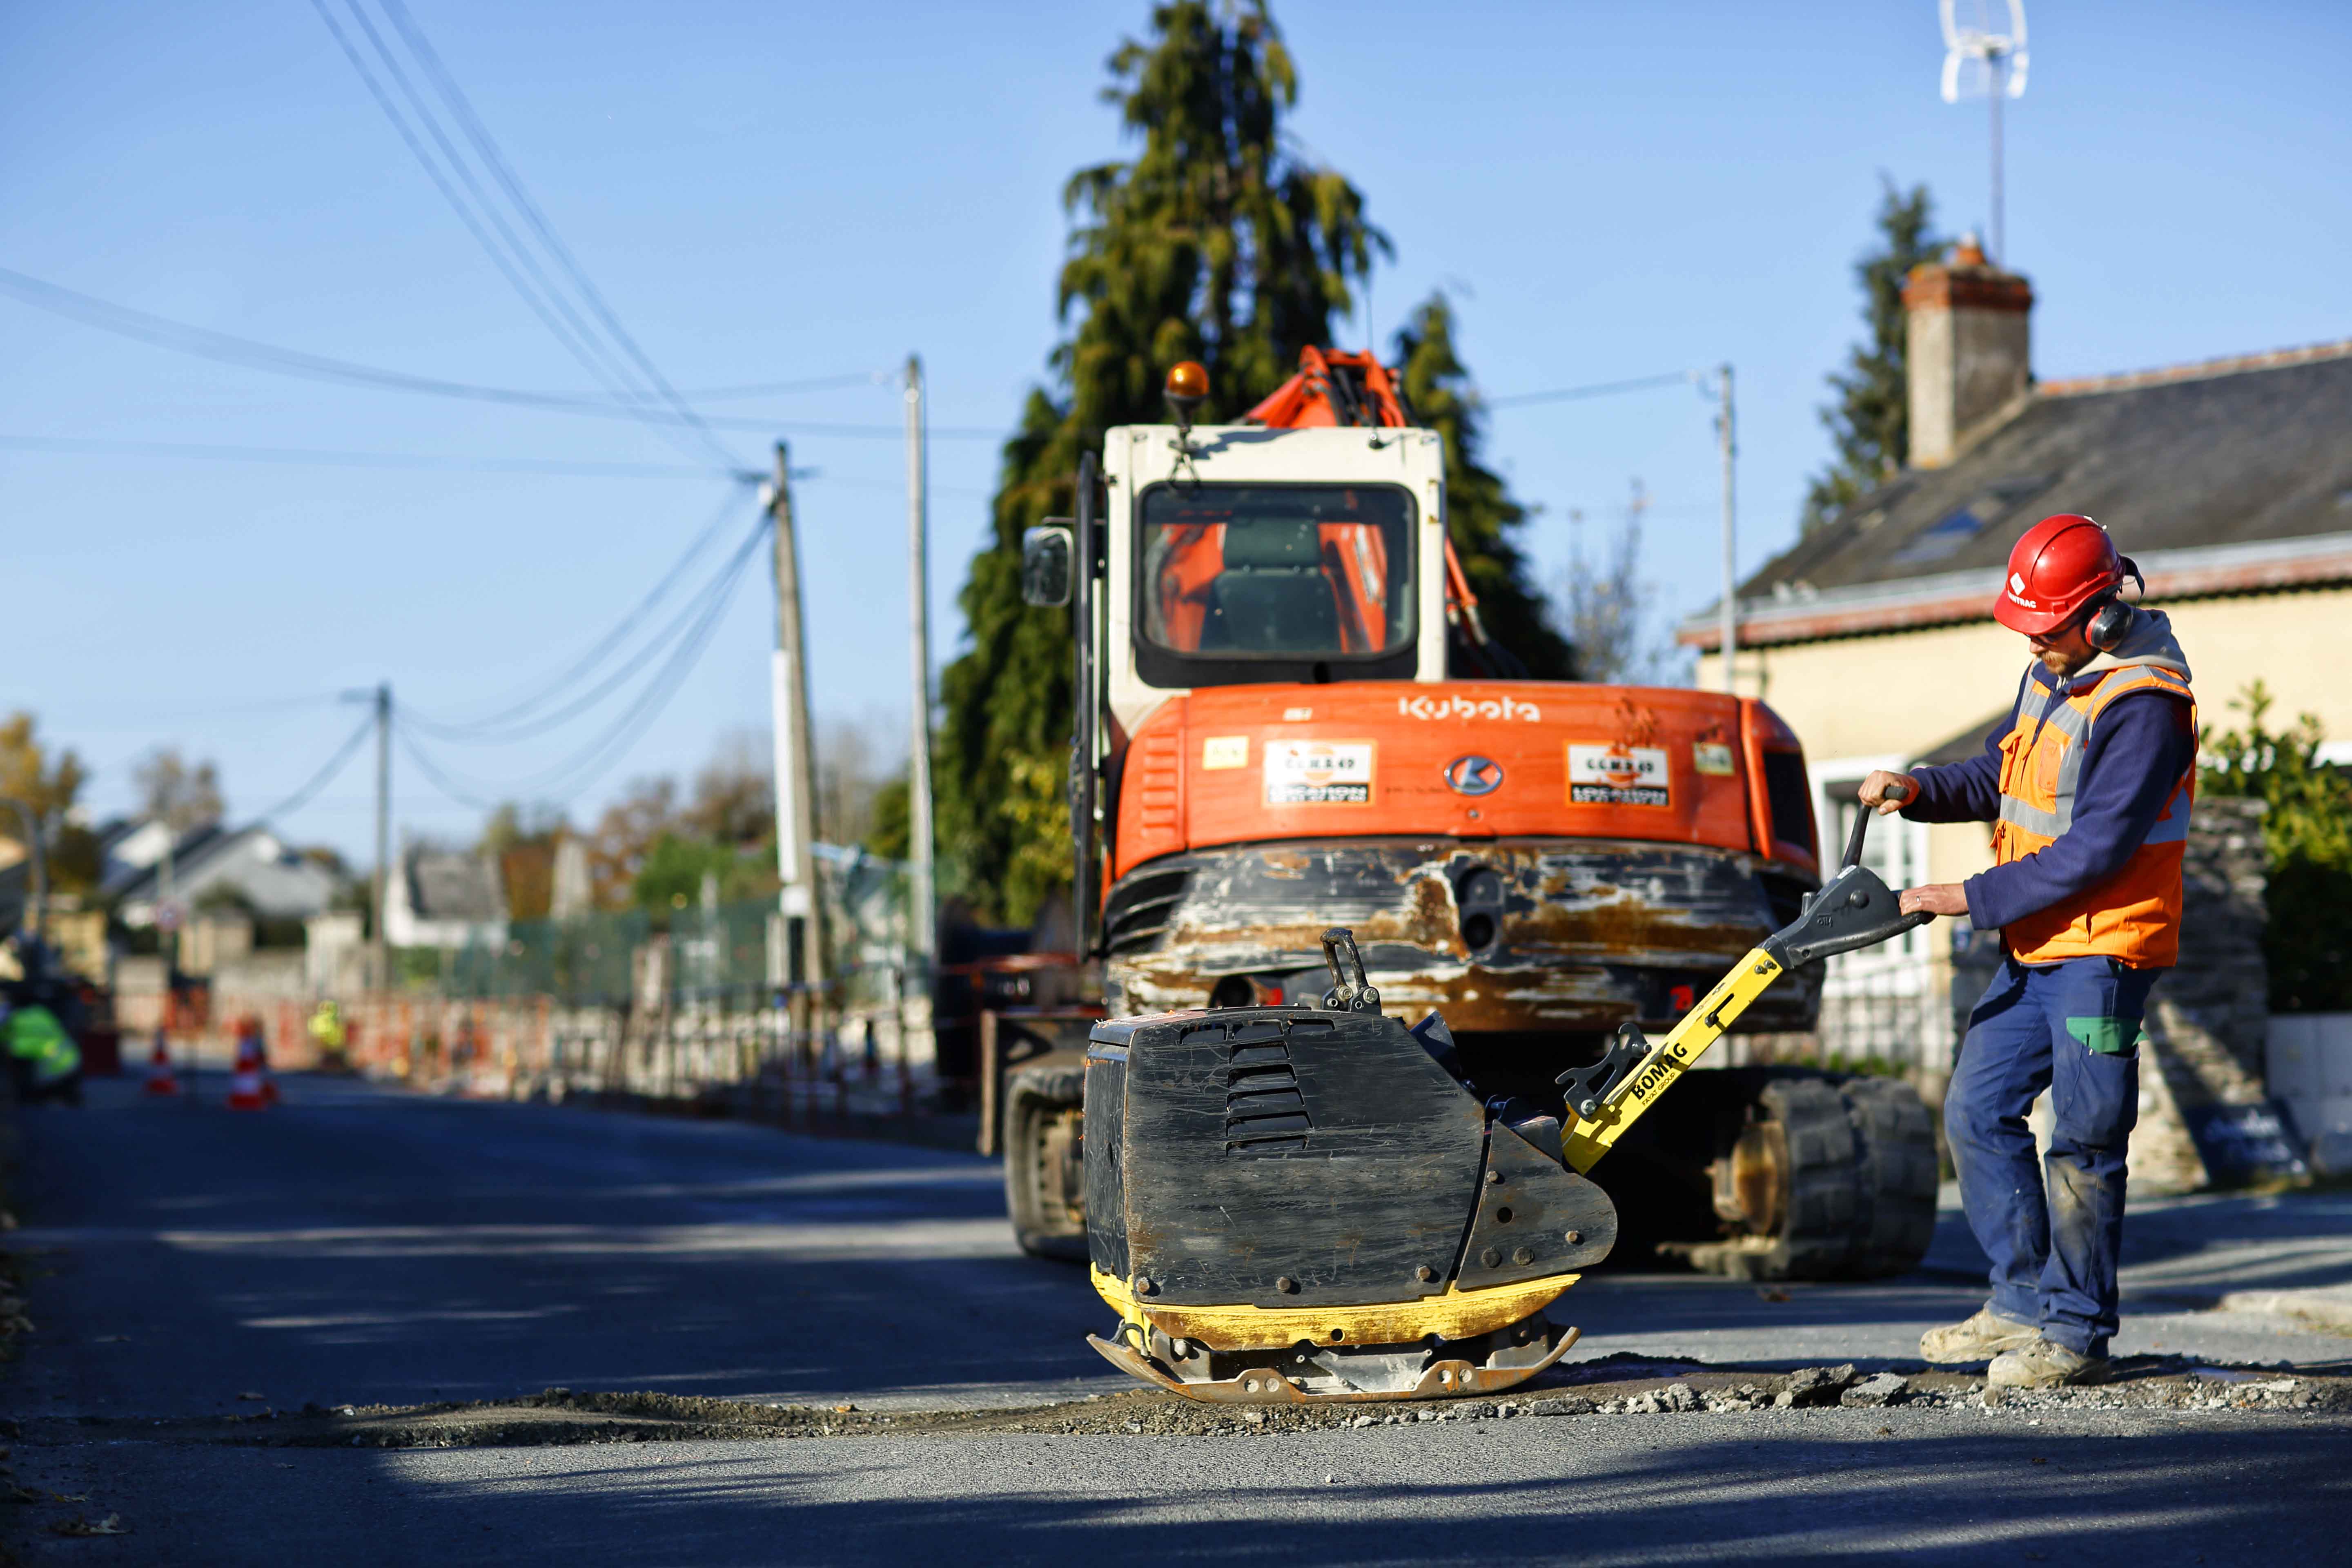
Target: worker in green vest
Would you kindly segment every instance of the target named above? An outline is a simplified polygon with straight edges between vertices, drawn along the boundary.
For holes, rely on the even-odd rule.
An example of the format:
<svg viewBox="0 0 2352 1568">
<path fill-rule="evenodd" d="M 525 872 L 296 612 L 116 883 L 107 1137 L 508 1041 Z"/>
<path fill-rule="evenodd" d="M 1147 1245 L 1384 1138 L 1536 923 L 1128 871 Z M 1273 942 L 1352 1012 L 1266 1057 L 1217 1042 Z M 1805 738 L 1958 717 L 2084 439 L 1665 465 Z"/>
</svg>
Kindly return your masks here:
<svg viewBox="0 0 2352 1568">
<path fill-rule="evenodd" d="M 68 1031 L 47 1006 L 36 1003 L 15 1007 L 7 1012 L 5 1025 L 8 1054 L 20 1100 L 28 1102 L 51 1097 L 79 1104 L 80 1052 Z"/>
</svg>

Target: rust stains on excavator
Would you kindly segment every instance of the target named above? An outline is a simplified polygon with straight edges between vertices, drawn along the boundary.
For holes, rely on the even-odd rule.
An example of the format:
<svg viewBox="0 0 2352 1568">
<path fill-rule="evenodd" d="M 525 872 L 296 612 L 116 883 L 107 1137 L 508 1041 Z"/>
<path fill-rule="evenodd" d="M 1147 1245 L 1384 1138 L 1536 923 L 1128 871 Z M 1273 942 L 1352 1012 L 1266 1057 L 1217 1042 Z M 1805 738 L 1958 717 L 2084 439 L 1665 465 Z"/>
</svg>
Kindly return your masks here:
<svg viewBox="0 0 2352 1568">
<path fill-rule="evenodd" d="M 1758 874 L 1769 868 L 1750 858 L 1654 844 L 1569 840 L 1477 844 L 1387 839 L 1196 851 L 1169 863 L 1184 880 L 1148 949 L 1112 955 L 1111 980 L 1129 1005 L 1139 1010 L 1206 1005 L 1224 976 L 1250 976 L 1252 994 L 1320 995 L 1320 932 L 1335 922 L 1353 927 L 1383 996 L 1400 1008 L 1439 1007 L 1456 1030 L 1605 1029 L 1626 1018 L 1664 1017 L 1677 975 L 1711 976 L 1722 952 L 1748 946 L 1782 922 Z M 1813 986 L 1800 982 L 1759 1015 L 1758 1027 L 1800 1027 Z"/>
</svg>

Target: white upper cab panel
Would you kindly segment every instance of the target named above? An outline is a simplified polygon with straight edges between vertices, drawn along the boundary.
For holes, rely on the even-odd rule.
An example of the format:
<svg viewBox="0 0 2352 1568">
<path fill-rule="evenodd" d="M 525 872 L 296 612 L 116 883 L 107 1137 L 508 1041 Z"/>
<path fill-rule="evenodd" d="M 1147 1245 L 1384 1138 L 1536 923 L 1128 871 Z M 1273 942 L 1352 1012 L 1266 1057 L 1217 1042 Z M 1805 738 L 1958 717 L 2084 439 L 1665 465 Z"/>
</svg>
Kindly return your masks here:
<svg viewBox="0 0 2352 1568">
<path fill-rule="evenodd" d="M 1410 679 L 1424 682 L 1444 680 L 1446 671 L 1444 469 L 1442 443 L 1436 432 L 1417 428 L 1318 427 L 1301 429 L 1196 426 L 1190 431 L 1190 457 L 1179 450 L 1179 433 L 1174 426 L 1117 426 L 1107 433 L 1104 456 L 1107 499 L 1108 571 L 1102 600 L 1110 703 L 1120 726 L 1131 735 L 1160 703 L 1189 688 L 1163 668 L 1151 681 L 1139 667 L 1135 635 L 1139 500 L 1157 486 L 1276 485 L 1376 485 L 1406 490 L 1412 539 Z M 1344 665 L 1332 670 L 1331 679 L 1349 678 Z"/>
</svg>

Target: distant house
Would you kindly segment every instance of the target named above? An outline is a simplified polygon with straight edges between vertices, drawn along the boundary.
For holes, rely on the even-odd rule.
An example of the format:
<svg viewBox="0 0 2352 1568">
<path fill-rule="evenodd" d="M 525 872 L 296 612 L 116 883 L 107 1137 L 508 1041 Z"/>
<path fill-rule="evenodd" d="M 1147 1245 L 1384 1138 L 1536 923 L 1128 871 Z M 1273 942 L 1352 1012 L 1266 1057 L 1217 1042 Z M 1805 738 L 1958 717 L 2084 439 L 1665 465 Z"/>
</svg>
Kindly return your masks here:
<svg viewBox="0 0 2352 1568">
<path fill-rule="evenodd" d="M 261 920 L 306 920 L 327 910 L 338 888 L 330 868 L 290 847 L 263 825 L 230 829 L 210 823 L 172 837 L 161 820 L 119 820 L 100 828 L 101 894 L 114 901 L 118 917 L 131 928 L 152 925 L 163 893 L 162 882 L 165 844 L 172 843 L 172 899 L 187 910 L 220 894 L 234 894 Z"/>
<path fill-rule="evenodd" d="M 413 847 L 403 854 L 386 892 L 383 930 L 390 946 L 457 950 L 471 944 L 503 944 L 508 937 L 509 910 L 499 868 L 493 858 Z"/>
<path fill-rule="evenodd" d="M 2010 548 L 2042 516 L 2070 510 L 2096 517 L 2146 574 L 2147 601 L 2168 613 L 2190 662 L 2203 723 L 2223 729 L 2243 721 L 2229 703 L 2257 678 L 2276 696 L 2273 724 L 2310 710 L 2324 721 L 2335 757 L 2352 761 L 2352 689 L 2335 662 L 2352 652 L 2352 341 L 2123 374 L 2035 383 L 2031 376 L 2031 286 L 1964 243 L 1948 261 L 1916 268 L 1906 285 L 1911 465 L 1759 571 L 1739 589 L 1735 671 L 1739 690 L 1764 698 L 1806 744 L 1826 847 L 1843 841 L 1857 784 L 1872 768 L 1956 761 L 1975 752 L 2006 714 L 2030 654 L 2022 639 L 1990 618 Z M 1929 1066 L 1949 1047 L 1948 921 L 1833 963 L 1828 995 L 1870 1000 L 1880 1013 L 1907 995 L 1920 1004 L 1908 1015 Z M 1989 828 L 1979 824 L 1925 826 L 1889 819 L 1873 830 L 1870 859 L 1895 886 L 1958 880 L 1990 865 Z M 1719 637 L 1713 607 L 1679 627 L 1678 640 L 1701 650 L 1699 685 L 1721 689 Z"/>
</svg>

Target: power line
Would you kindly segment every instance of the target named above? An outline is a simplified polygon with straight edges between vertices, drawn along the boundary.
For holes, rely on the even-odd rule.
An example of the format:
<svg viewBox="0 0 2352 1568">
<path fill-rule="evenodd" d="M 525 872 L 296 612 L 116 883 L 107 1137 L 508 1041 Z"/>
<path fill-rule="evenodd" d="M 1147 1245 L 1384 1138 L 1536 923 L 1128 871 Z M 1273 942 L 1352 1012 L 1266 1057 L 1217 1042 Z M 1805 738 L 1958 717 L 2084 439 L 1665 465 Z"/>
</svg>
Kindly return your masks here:
<svg viewBox="0 0 2352 1568">
<path fill-rule="evenodd" d="M 515 232 L 498 203 L 483 188 L 473 166 L 462 154 L 358 0 L 344 0 L 347 7 L 420 123 L 424 125 L 479 208 L 553 306 L 628 394 L 623 404 L 633 412 L 641 409 L 644 393 L 634 384 L 626 361 L 614 353 L 610 343 L 603 341 L 545 270 L 539 258 Z M 706 445 L 723 455 L 724 451 L 706 430 L 698 432 Z"/>
<path fill-rule="evenodd" d="M 538 259 L 510 226 L 504 213 L 483 189 L 473 167 L 459 153 L 438 117 L 435 115 L 358 0 L 345 0 L 346 6 L 414 117 L 438 148 L 444 163 L 466 187 L 477 209 L 505 243 L 509 254 L 528 272 L 543 297 L 609 374 L 626 385 L 626 371 L 614 360 L 609 346 L 598 341 L 592 329 L 546 275 Z"/>
<path fill-rule="evenodd" d="M 692 401 L 716 401 L 789 395 L 805 392 L 839 389 L 856 385 L 896 386 L 899 374 L 895 370 L 792 381 L 756 383 L 718 387 L 684 389 L 679 395 Z"/>
<path fill-rule="evenodd" d="M 288 348 L 173 321 L 0 267 L 0 289 L 26 304 L 97 329 L 157 347 L 217 362 L 313 380 L 603 417 L 677 422 L 676 416 L 661 410 L 646 410 L 609 398 L 499 387 L 416 374 Z M 831 377 L 769 385 L 810 390 L 871 384 L 870 376 Z M 777 428 L 773 420 L 736 419 L 724 421 L 731 426 L 769 432 Z"/>
<path fill-rule="evenodd" d="M 408 123 L 324 0 L 311 0 L 314 7 L 367 90 L 454 212 L 524 302 L 574 358 L 600 383 L 616 392 L 622 391 L 590 345 L 580 339 L 523 276 L 507 252 L 498 245 Z"/>
<path fill-rule="evenodd" d="M 292 349 L 171 320 L 0 267 L 0 290 L 27 305 L 139 342 L 209 360 L 310 380 L 652 424 L 681 425 L 677 415 L 614 395 L 598 396 L 502 387 L 429 376 Z M 903 439 L 902 426 L 788 421 L 737 416 L 703 416 L 705 426 L 772 434 L 805 434 Z M 722 387 L 690 395 L 718 398 L 779 395 L 887 384 L 873 373 Z M 931 435 L 964 438 L 996 439 L 1003 433 L 990 427 L 933 427 Z"/>
<path fill-rule="evenodd" d="M 683 637 L 667 663 L 656 671 L 636 700 L 622 713 L 600 742 L 593 742 L 532 784 L 527 793 L 535 795 L 568 786 L 567 799 L 593 784 L 630 750 L 681 688 L 715 635 L 752 552 L 748 549 L 738 557 L 733 573 L 712 596 L 701 620 Z M 764 534 L 769 519 L 763 512 L 761 526 L 751 542 L 756 544 Z"/>
<path fill-rule="evenodd" d="M 257 815 L 252 820 L 257 825 L 292 814 L 305 805 L 337 774 L 369 736 L 374 726 L 374 720 L 372 714 L 352 733 L 315 775 L 290 795 L 269 809 Z"/>
<path fill-rule="evenodd" d="M 496 811 L 499 803 L 473 793 L 448 779 L 414 741 L 407 726 L 403 723 L 395 723 L 394 732 L 403 752 L 440 793 L 456 803 L 484 812 Z"/>
<path fill-rule="evenodd" d="M 437 116 L 434 114 L 358 0 L 345 0 L 346 6 L 415 117 L 438 147 L 444 160 L 469 192 L 477 207 L 506 244 L 509 254 L 529 272 L 541 293 L 593 357 L 608 384 L 625 390 L 625 404 L 634 407 L 642 396 L 623 365 L 548 277 L 536 256 L 520 240 L 496 203 L 485 192 L 471 164 L 460 154 Z"/>
<path fill-rule="evenodd" d="M 509 784 L 504 792 L 511 796 L 567 802 L 594 784 L 635 744 L 680 688 L 714 636 L 751 553 L 746 549 L 730 563 L 731 572 L 709 596 L 700 619 L 689 629 L 638 695 L 604 732 L 553 767 L 534 777 Z M 436 784 L 454 800 L 480 808 L 484 797 L 502 791 L 461 778 L 428 760 L 403 712 L 398 722 L 403 746 Z M 764 512 L 752 542 L 763 537 L 769 521 Z"/>
<path fill-rule="evenodd" d="M 705 587 L 690 598 L 673 619 L 596 686 L 554 712 L 503 725 L 503 718 L 522 714 L 540 705 L 574 678 L 571 672 L 541 694 L 501 715 L 468 723 L 450 723 L 428 720 L 409 710 L 407 721 L 436 739 L 461 744 L 501 745 L 533 737 L 558 727 L 593 708 L 698 621 L 715 597 L 730 593 L 749 555 L 766 532 L 764 516 L 736 552 L 726 561 Z M 650 597 L 599 644 L 593 658 L 573 668 L 591 668 L 652 602 Z M 672 578 L 684 571 L 687 560 L 673 569 Z"/>
<path fill-rule="evenodd" d="M 280 464 L 410 470 L 573 475 L 610 478 L 761 477 L 746 470 L 699 466 L 521 458 L 473 458 L 428 455 L 253 447 L 158 441 L 0 435 L 0 448 L 50 453 L 177 457 Z"/>
<path fill-rule="evenodd" d="M 677 415 L 697 427 L 715 448 L 725 451 L 702 426 L 700 416 L 687 405 L 618 318 L 522 184 L 497 143 L 401 0 L 377 0 L 430 77 L 496 179 L 603 324 Z"/>
<path fill-rule="evenodd" d="M 1485 399 L 1484 406 L 1492 409 L 1553 402 L 1570 401 L 1688 383 L 1697 380 L 1700 372 L 1677 372 L 1614 382 L 1596 384 Z"/>
<path fill-rule="evenodd" d="M 338 692 L 324 691 L 228 704 L 179 705 L 145 709 L 105 709 L 109 721 L 122 723 L 127 729 L 135 725 L 138 732 L 144 732 L 155 724 L 199 718 L 285 710 L 331 704 L 337 700 Z M 74 725 L 78 732 L 104 734 L 122 732 L 84 721 Z"/>
<path fill-rule="evenodd" d="M 449 728 L 469 730 L 498 725 L 528 713 L 593 669 L 626 635 L 631 628 L 663 598 L 718 534 L 735 507 L 736 498 L 732 492 L 655 586 L 612 629 L 575 662 L 530 695 L 482 719 Z"/>
<path fill-rule="evenodd" d="M 620 395 L 625 406 L 639 408 L 648 396 L 629 373 L 627 359 L 603 342 L 553 281 L 487 192 L 358 0 L 346 0 L 347 8 L 412 111 L 506 246 L 502 251 L 403 116 L 323 0 L 311 2 L 375 100 L 461 220 L 541 320 L 597 380 Z M 738 461 L 681 404 L 682 421 L 646 421 L 651 428 L 665 429 L 673 423 L 691 425 L 703 447 L 730 468 Z M 523 279 L 527 270 L 537 286 Z"/>
</svg>

